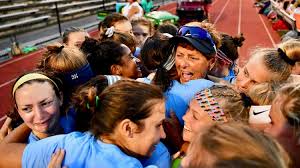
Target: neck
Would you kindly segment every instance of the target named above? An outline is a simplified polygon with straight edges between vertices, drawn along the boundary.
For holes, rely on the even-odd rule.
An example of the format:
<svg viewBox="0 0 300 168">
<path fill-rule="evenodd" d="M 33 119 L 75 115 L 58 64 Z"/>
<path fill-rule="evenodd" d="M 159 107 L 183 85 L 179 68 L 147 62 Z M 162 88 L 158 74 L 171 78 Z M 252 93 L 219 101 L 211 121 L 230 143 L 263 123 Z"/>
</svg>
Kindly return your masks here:
<svg viewBox="0 0 300 168">
<path fill-rule="evenodd" d="M 39 132 L 32 130 L 33 134 L 39 138 L 39 139 L 43 139 L 54 135 L 63 134 L 64 132 L 63 133 L 63 128 L 58 124 L 57 123 L 57 127 L 46 133 L 40 132 Z"/>
</svg>

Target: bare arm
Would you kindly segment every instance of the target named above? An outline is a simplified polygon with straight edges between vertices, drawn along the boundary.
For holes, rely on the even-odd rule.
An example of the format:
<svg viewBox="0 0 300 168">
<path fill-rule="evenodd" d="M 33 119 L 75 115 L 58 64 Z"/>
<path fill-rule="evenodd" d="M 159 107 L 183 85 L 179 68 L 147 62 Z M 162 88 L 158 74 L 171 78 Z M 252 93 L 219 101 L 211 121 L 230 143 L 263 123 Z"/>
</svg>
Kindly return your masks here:
<svg viewBox="0 0 300 168">
<path fill-rule="evenodd" d="M 0 167 L 11 168 L 21 168 L 22 166 L 22 158 L 23 152 L 27 144 L 23 144 L 19 142 L 24 142 L 26 141 L 28 136 L 31 131 L 24 123 L 17 128 L 12 131 L 8 136 L 6 136 L 0 144 Z"/>
</svg>

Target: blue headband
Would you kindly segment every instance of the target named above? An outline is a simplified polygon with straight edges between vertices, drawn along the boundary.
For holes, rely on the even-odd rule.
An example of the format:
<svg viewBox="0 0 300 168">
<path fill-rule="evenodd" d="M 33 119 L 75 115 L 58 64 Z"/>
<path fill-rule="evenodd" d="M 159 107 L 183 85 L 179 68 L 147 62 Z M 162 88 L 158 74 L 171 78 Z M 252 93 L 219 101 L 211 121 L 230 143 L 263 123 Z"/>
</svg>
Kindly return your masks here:
<svg viewBox="0 0 300 168">
<path fill-rule="evenodd" d="M 79 69 L 75 71 L 68 73 L 64 74 L 63 77 L 65 82 L 67 86 L 71 86 L 72 87 L 80 85 L 90 80 L 94 75 L 91 68 L 89 64 L 86 64 L 86 65 Z"/>
</svg>

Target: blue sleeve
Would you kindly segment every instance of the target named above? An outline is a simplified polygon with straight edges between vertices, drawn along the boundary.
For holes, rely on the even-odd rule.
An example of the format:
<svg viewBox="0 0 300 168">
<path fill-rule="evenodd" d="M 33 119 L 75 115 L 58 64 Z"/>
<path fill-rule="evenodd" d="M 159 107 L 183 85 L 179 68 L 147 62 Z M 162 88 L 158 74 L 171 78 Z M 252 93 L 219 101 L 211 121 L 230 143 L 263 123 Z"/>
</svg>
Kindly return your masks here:
<svg viewBox="0 0 300 168">
<path fill-rule="evenodd" d="M 170 111 L 174 111 L 182 126 L 184 122 L 182 118 L 188 108 L 189 103 L 196 93 L 204 89 L 212 87 L 214 84 L 213 82 L 205 79 L 198 79 L 196 80 L 192 80 L 184 84 L 180 84 L 179 82 L 174 80 L 171 89 L 165 93 L 166 99 L 166 117 L 170 117 Z"/>
<path fill-rule="evenodd" d="M 52 154 L 55 152 L 59 145 L 58 142 L 63 136 L 64 135 L 57 135 L 59 136 L 55 136 L 48 138 L 35 142 L 28 144 L 24 150 L 22 158 L 22 168 L 42 168 L 47 167 L 51 159 Z"/>
<path fill-rule="evenodd" d="M 141 160 L 141 164 L 142 163 L 144 167 L 146 167 L 150 165 L 154 165 L 158 167 L 159 168 L 170 168 L 171 164 L 171 159 L 170 154 L 164 144 L 160 142 L 156 147 L 155 151 L 154 151 L 149 159 L 147 159 Z"/>
</svg>

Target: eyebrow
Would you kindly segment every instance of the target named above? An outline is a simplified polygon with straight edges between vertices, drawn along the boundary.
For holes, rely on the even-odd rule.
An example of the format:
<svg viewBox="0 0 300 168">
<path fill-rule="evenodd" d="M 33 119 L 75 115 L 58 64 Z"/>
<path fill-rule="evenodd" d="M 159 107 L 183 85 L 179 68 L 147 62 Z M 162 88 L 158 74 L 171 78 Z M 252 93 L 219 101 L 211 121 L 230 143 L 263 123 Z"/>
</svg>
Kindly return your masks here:
<svg viewBox="0 0 300 168">
<path fill-rule="evenodd" d="M 44 99 L 43 100 L 38 102 L 40 104 L 45 102 L 51 98 L 49 97 L 48 97 Z M 21 106 L 25 107 L 23 106 L 27 107 L 32 106 L 32 104 L 27 104 L 23 105 L 19 105 Z"/>
<path fill-rule="evenodd" d="M 245 66 L 244 70 L 247 74 L 249 79 L 254 82 L 257 83 L 258 83 L 256 80 L 252 79 L 249 72 L 247 68 Z"/>
</svg>

